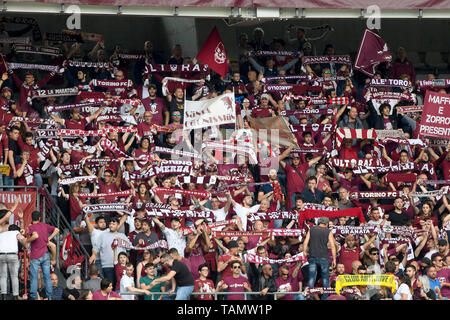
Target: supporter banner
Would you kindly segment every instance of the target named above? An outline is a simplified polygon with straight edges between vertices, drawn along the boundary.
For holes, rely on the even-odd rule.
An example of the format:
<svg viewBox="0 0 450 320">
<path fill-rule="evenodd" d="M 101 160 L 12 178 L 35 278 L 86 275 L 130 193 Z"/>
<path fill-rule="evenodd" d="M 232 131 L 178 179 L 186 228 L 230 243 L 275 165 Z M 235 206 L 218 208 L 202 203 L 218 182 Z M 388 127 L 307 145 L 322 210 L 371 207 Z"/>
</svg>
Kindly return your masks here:
<svg viewBox="0 0 450 320">
<path fill-rule="evenodd" d="M 16 53 L 37 54 L 42 55 L 61 56 L 62 54 L 60 49 L 55 47 L 50 47 L 38 46 L 19 44 L 14 44 L 12 48 L 12 50 Z"/>
<path fill-rule="evenodd" d="M 129 115 L 104 115 L 97 117 L 96 121 L 98 122 L 96 123 L 100 122 L 105 121 L 103 122 L 119 123 L 123 122 L 135 125 L 137 126 L 137 124 L 136 120 L 133 115 L 127 114 Z"/>
<path fill-rule="evenodd" d="M 307 230 L 305 229 L 266 229 L 267 233 L 268 231 L 269 233 L 272 238 L 275 237 L 302 237 L 306 236 Z"/>
<path fill-rule="evenodd" d="M 89 176 L 81 176 L 70 178 L 66 178 L 62 179 L 57 183 L 60 185 L 68 185 L 76 183 L 89 182 L 93 182 L 97 184 L 98 184 L 98 180 L 97 176 L 93 175 Z"/>
<path fill-rule="evenodd" d="M 14 216 L 11 218 L 10 216 L 10 221 L 19 226 L 20 226 L 20 219 L 17 213 L 21 210 L 23 213 L 24 227 L 26 231 L 31 222 L 31 213 L 36 210 L 36 203 L 37 195 L 35 190 L 30 191 L 0 191 L 0 201 L 6 205 L 6 207 L 11 208 L 17 200 L 18 204 L 17 209 L 13 212 Z"/>
<path fill-rule="evenodd" d="M 381 139 L 389 137 L 401 138 L 406 139 L 406 137 L 403 131 L 401 130 L 375 130 L 376 132 L 377 138 L 381 140 Z"/>
<path fill-rule="evenodd" d="M 201 198 L 208 198 L 212 195 L 208 192 L 192 190 L 176 189 L 157 187 L 152 189 L 153 192 L 162 192 L 167 193 L 180 194 L 193 196 Z"/>
<path fill-rule="evenodd" d="M 147 216 L 151 217 L 164 218 L 182 218 L 205 219 L 214 219 L 214 215 L 212 211 L 189 210 L 179 209 L 168 209 L 160 208 L 162 209 L 154 208 L 147 211 Z"/>
<path fill-rule="evenodd" d="M 357 167 L 357 169 L 354 169 L 353 172 L 355 174 L 380 173 L 392 173 L 406 171 L 415 171 L 417 170 L 421 172 L 427 172 L 434 175 L 434 168 L 432 164 L 424 163 L 416 163 L 410 162 L 406 164 L 399 164 L 393 165 L 391 162 L 389 165 L 378 167 Z"/>
<path fill-rule="evenodd" d="M 303 85 L 289 84 L 268 84 L 264 86 L 264 92 L 275 93 L 282 93 L 287 92 L 304 87 Z"/>
<path fill-rule="evenodd" d="M 304 108 L 306 109 L 288 110 L 280 111 L 280 115 L 283 116 L 287 116 L 306 115 L 330 115 L 334 113 L 334 109 L 330 108 L 322 109 L 318 109 Z"/>
<path fill-rule="evenodd" d="M 208 223 L 205 227 L 205 225 L 202 226 L 202 229 L 211 229 L 219 227 L 226 226 L 237 223 L 237 220 L 233 219 L 231 220 L 227 220 L 212 222 Z M 182 227 L 182 230 L 183 236 L 187 236 L 192 234 L 196 234 L 198 232 L 197 231 L 194 225 L 193 225 L 189 227 Z"/>
<path fill-rule="evenodd" d="M 293 124 L 289 125 L 290 128 L 292 133 L 302 132 L 306 131 L 313 132 L 333 132 L 335 128 L 336 127 L 332 124 Z"/>
<path fill-rule="evenodd" d="M 51 72 L 60 73 L 60 68 L 59 66 L 51 65 L 29 64 L 21 63 L 7 63 L 8 68 L 13 70 L 16 69 L 39 70 Z"/>
<path fill-rule="evenodd" d="M 153 72 L 207 72 L 208 70 L 208 65 L 192 64 L 180 64 L 182 65 L 176 64 L 147 64 L 144 69 L 144 74 L 147 74 Z"/>
<path fill-rule="evenodd" d="M 450 140 L 448 139 L 443 138 L 429 137 L 429 146 L 436 147 L 440 146 L 442 147 L 446 147 L 450 142 Z"/>
<path fill-rule="evenodd" d="M 309 106 L 322 105 L 329 104 L 330 100 L 325 97 L 313 97 L 307 96 L 295 95 L 291 93 L 284 95 L 283 99 L 283 103 L 292 100 L 297 100 L 306 101 L 307 105 Z"/>
<path fill-rule="evenodd" d="M 349 65 L 351 66 L 351 61 L 349 56 L 345 55 L 337 55 L 333 56 L 304 56 L 303 64 L 324 64 L 335 63 Z"/>
<path fill-rule="evenodd" d="M 289 258 L 280 259 L 276 259 L 264 258 L 252 253 L 247 253 L 246 260 L 247 262 L 261 264 L 282 264 L 301 261 L 303 263 L 307 262 L 307 258 L 305 256 L 303 252 L 301 252 Z"/>
<path fill-rule="evenodd" d="M 82 43 L 84 42 L 81 37 L 80 35 L 75 35 L 63 33 L 56 33 L 46 32 L 45 35 L 45 40 L 56 42 L 75 42 Z"/>
<path fill-rule="evenodd" d="M 196 153 L 192 152 L 185 151 L 181 150 L 166 148 L 158 146 L 155 146 L 154 152 L 156 153 L 171 154 L 178 155 L 182 157 L 186 157 L 198 159 L 202 159 L 202 156 Z"/>
<path fill-rule="evenodd" d="M 417 174 L 411 173 L 388 173 L 386 176 L 386 183 L 398 183 L 396 184 L 403 183 L 408 183 L 412 185 L 412 184 L 416 182 L 417 178 Z"/>
<path fill-rule="evenodd" d="M 450 180 L 420 180 L 418 184 L 421 185 L 435 184 L 440 185 L 450 185 Z"/>
<path fill-rule="evenodd" d="M 392 198 L 403 197 L 404 193 L 401 191 L 360 191 L 358 192 L 351 192 L 349 196 L 350 196 L 350 199 L 356 199 L 354 200 L 361 199 L 373 199 Z"/>
<path fill-rule="evenodd" d="M 374 78 L 372 79 L 371 80 L 370 85 L 375 87 L 379 86 L 384 87 L 393 87 L 408 88 L 409 86 L 409 82 L 408 80 L 396 79 L 380 79 Z"/>
<path fill-rule="evenodd" d="M 340 128 L 336 128 L 336 145 L 338 149 L 340 148 L 343 140 L 346 139 L 377 139 L 376 129 L 360 129 Z"/>
<path fill-rule="evenodd" d="M 247 117 L 250 123 L 251 127 L 254 131 L 252 131 L 255 137 L 261 132 L 267 132 L 261 130 L 268 130 L 267 138 L 267 143 L 288 147 L 292 145 L 293 137 L 294 137 L 286 121 L 282 116 L 262 118 L 254 118 L 248 115 Z M 278 129 L 278 136 L 274 135 L 273 138 L 271 132 L 276 132 Z M 296 143 L 293 147 L 299 147 Z M 272 142 L 272 138 L 276 139 Z"/>
<path fill-rule="evenodd" d="M 387 286 L 392 288 L 392 292 L 396 292 L 396 284 L 395 280 L 394 275 L 339 275 L 336 280 L 335 289 L 337 294 L 340 295 L 340 292 L 343 287 L 352 286 L 363 286 L 372 285 L 383 286 Z"/>
<path fill-rule="evenodd" d="M 50 119 L 30 118 L 17 117 L 13 117 L 10 121 L 8 127 L 11 127 L 13 123 L 18 122 L 24 122 L 30 125 L 45 125 L 52 126 L 56 128 L 60 127 L 59 126 L 54 120 Z"/>
<path fill-rule="evenodd" d="M 36 19 L 35 18 L 23 17 L 10 17 L 2 16 L 4 17 L 0 17 L 0 21 L 5 23 L 24 24 L 32 27 L 33 40 L 37 42 L 42 40 L 42 37 L 40 29 Z"/>
<path fill-rule="evenodd" d="M 411 196 L 420 198 L 425 197 L 433 197 L 437 199 L 435 200 L 439 200 L 441 199 L 443 195 L 448 194 L 449 188 L 449 186 L 446 186 L 439 190 L 438 190 L 422 192 L 411 192 Z"/>
<path fill-rule="evenodd" d="M 132 86 L 132 81 L 130 80 L 106 80 L 95 79 L 91 80 L 93 86 L 95 87 L 114 88 L 128 88 Z"/>
<path fill-rule="evenodd" d="M 132 194 L 132 189 L 129 189 L 129 190 L 117 192 L 107 193 L 108 194 L 97 193 L 99 194 L 93 193 L 79 193 L 77 196 L 80 198 L 92 198 L 111 197 L 121 197 L 128 196 Z"/>
<path fill-rule="evenodd" d="M 168 96 L 166 95 L 170 93 L 169 92 L 167 88 L 167 83 L 168 81 L 172 81 L 186 83 L 200 83 L 200 85 L 203 81 L 204 80 L 187 79 L 172 77 L 165 77 L 162 82 L 162 92 L 164 96 Z"/>
<path fill-rule="evenodd" d="M 413 105 L 411 106 L 398 106 L 396 107 L 397 111 L 397 113 L 411 113 L 422 112 L 423 110 L 423 105 Z"/>
<path fill-rule="evenodd" d="M 180 174 L 184 174 L 189 175 L 192 169 L 192 162 L 186 161 L 179 161 L 178 165 L 173 164 L 167 165 L 163 163 L 159 166 L 151 166 L 143 172 L 137 173 L 133 173 L 129 175 L 130 180 L 142 180 L 150 178 L 156 175 L 175 174 L 179 175 Z"/>
<path fill-rule="evenodd" d="M 326 294 L 331 295 L 336 293 L 336 289 L 335 288 L 331 288 L 313 287 L 315 288 L 306 287 L 305 290 L 304 294 L 305 296 L 309 296 L 319 294 L 321 295 Z M 346 294 L 356 295 L 360 293 L 359 289 L 353 288 L 345 288 L 345 287 L 341 289 L 341 293 Z"/>
<path fill-rule="evenodd" d="M 322 154 L 326 153 L 326 152 L 325 148 L 299 148 L 297 149 L 292 149 L 290 154 L 291 156 L 300 154 L 304 154 L 311 153 L 316 155 L 318 154 Z"/>
<path fill-rule="evenodd" d="M 85 159 L 80 162 L 80 163 L 82 166 L 86 166 L 90 168 L 95 167 L 102 167 L 106 165 L 109 165 L 114 162 L 118 162 L 122 161 L 120 159 L 100 158 L 88 158 L 90 159 Z M 127 159 L 125 160 L 129 160 L 131 159 Z"/>
<path fill-rule="evenodd" d="M 103 35 L 101 34 L 92 33 L 84 32 L 77 30 L 63 30 L 62 33 L 65 34 L 69 34 L 77 36 L 81 36 L 82 40 L 87 41 L 103 42 Z"/>
<path fill-rule="evenodd" d="M 135 210 L 131 208 L 131 207 L 124 203 L 106 203 L 102 204 L 94 204 L 88 205 L 83 208 L 83 211 L 85 214 L 93 212 L 93 213 L 104 212 L 117 212 L 119 211 L 125 213 L 129 215 L 133 215 Z"/>
<path fill-rule="evenodd" d="M 333 166 L 341 168 L 349 168 L 366 167 L 383 166 L 385 162 L 381 159 L 376 158 L 364 159 L 344 159 L 332 157 L 328 159 L 328 165 Z"/>
<path fill-rule="evenodd" d="M 418 145 L 422 147 L 426 147 L 426 146 L 423 140 L 419 139 L 409 139 L 401 138 L 387 137 L 382 139 L 384 140 L 379 142 L 380 145 L 385 145 L 388 143 L 393 143 L 398 144 L 409 145 L 413 146 L 414 145 Z"/>
<path fill-rule="evenodd" d="M 386 245 L 384 244 L 393 245 L 398 245 L 410 243 L 410 241 L 405 239 L 393 238 L 386 238 L 381 241 L 381 245 Z"/>
<path fill-rule="evenodd" d="M 76 164 L 60 165 L 59 168 L 63 173 L 66 172 L 74 172 L 79 170 L 82 169 L 82 165 L 79 163 Z"/>
<path fill-rule="evenodd" d="M 96 130 L 92 130 L 70 129 L 59 129 L 58 131 L 60 135 L 65 136 L 100 136 L 108 134 L 112 132 L 123 133 L 135 133 L 137 132 L 137 128 L 129 127 L 105 127 L 107 128 Z"/>
<path fill-rule="evenodd" d="M 236 116 L 234 94 L 232 93 L 227 93 L 212 99 L 197 101 L 193 101 L 185 100 L 184 109 L 184 119 L 183 128 L 184 130 L 202 128 L 229 123 L 236 123 Z"/>
<path fill-rule="evenodd" d="M 417 89 L 421 91 L 424 91 L 430 89 L 438 89 L 450 87 L 450 79 L 437 79 L 433 80 L 422 80 L 418 82 Z"/>
<path fill-rule="evenodd" d="M 303 210 L 309 209 L 316 210 L 323 210 L 332 211 L 336 211 L 338 210 L 336 207 L 332 206 L 327 206 L 322 204 L 310 203 L 304 203 Z"/>
<path fill-rule="evenodd" d="M 18 44 L 27 45 L 31 43 L 31 39 L 28 37 L 9 37 L 7 38 L 0 38 L 0 43 L 7 44 Z"/>
<path fill-rule="evenodd" d="M 378 34 L 368 29 L 366 29 L 362 38 L 361 43 L 359 47 L 354 66 L 354 69 L 358 70 L 363 73 L 372 77 L 374 75 L 376 67 L 381 63 L 386 62 L 390 62 L 392 58 L 390 51 L 385 42 Z"/>
<path fill-rule="evenodd" d="M 394 92 L 390 92 L 384 91 L 386 92 L 368 92 L 367 96 L 368 100 L 403 100 L 413 102 L 415 101 L 414 96 L 410 93 Z"/>
<path fill-rule="evenodd" d="M 285 76 L 280 76 L 264 77 L 260 80 L 263 84 L 273 82 L 271 81 L 286 80 L 305 80 L 309 81 L 313 78 L 309 75 L 283 75 Z"/>
<path fill-rule="evenodd" d="M 275 220 L 282 219 L 297 220 L 299 217 L 299 213 L 295 211 L 274 211 L 272 212 L 265 212 L 249 213 L 248 218 L 249 221 L 253 222 L 257 220 L 267 221 L 268 220 Z"/>
<path fill-rule="evenodd" d="M 149 245 L 143 246 L 133 246 L 127 241 L 119 237 L 113 240 L 111 247 L 113 248 L 118 247 L 123 248 L 129 250 L 135 250 L 139 251 L 150 250 L 154 250 L 160 248 L 165 249 L 169 249 L 168 244 L 166 240 L 160 240 L 156 242 Z"/>
<path fill-rule="evenodd" d="M 107 68 L 111 67 L 110 62 L 87 62 L 70 60 L 66 60 L 65 62 L 64 60 L 63 66 L 68 67 L 66 66 L 81 68 Z"/>
<path fill-rule="evenodd" d="M 210 235 L 214 238 L 235 237 L 243 237 L 254 236 L 266 238 L 270 236 L 270 233 L 268 232 L 247 231 L 236 231 L 232 230 L 234 231 L 212 231 Z"/>
<path fill-rule="evenodd" d="M 296 57 L 300 57 L 302 56 L 302 52 L 300 51 L 277 51 L 257 50 L 251 50 L 247 52 L 249 56 L 256 56 L 254 57 L 263 56 L 283 56 Z"/>
<path fill-rule="evenodd" d="M 378 228 L 378 226 L 369 225 L 359 226 L 343 226 L 333 225 L 329 227 L 332 231 L 334 235 L 344 235 L 342 236 L 351 235 L 359 235 L 372 234 L 377 232 Z"/>
<path fill-rule="evenodd" d="M 118 56 L 120 59 L 134 61 L 142 60 L 146 58 L 146 55 L 144 54 L 125 54 L 121 53 L 123 54 L 118 54 Z"/>
<path fill-rule="evenodd" d="M 78 88 L 57 88 L 55 89 L 51 89 L 45 90 L 41 89 L 35 90 L 32 93 L 31 99 L 38 98 L 52 97 L 65 96 L 73 96 L 78 94 Z"/>
<path fill-rule="evenodd" d="M 257 164 L 257 157 L 255 152 L 252 148 L 244 146 L 235 145 L 233 144 L 229 144 L 224 141 L 222 142 L 207 141 L 202 144 L 202 150 L 214 150 L 219 151 L 230 152 L 235 153 L 241 155 L 248 156 L 253 164 Z"/>
<path fill-rule="evenodd" d="M 420 232 L 422 232 L 418 230 L 416 231 L 406 226 L 393 226 L 385 224 L 384 226 L 383 224 L 383 232 L 408 237 L 412 239 L 414 239 L 416 235 L 416 233 Z"/>
<path fill-rule="evenodd" d="M 429 136 L 450 139 L 450 95 L 429 91 L 427 91 L 424 100 L 424 106 L 421 119 L 419 135 L 424 136 Z"/>
<path fill-rule="evenodd" d="M 102 101 L 99 102 L 88 102 L 73 104 L 67 104 L 57 105 L 47 106 L 47 111 L 50 112 L 58 112 L 75 109 L 81 109 L 87 107 L 101 106 L 105 103 Z"/>
<path fill-rule="evenodd" d="M 346 77 L 340 76 L 334 76 L 332 77 L 319 77 L 314 79 L 314 81 L 316 81 L 320 83 L 323 82 L 341 81 L 345 81 L 350 78 Z"/>
<path fill-rule="evenodd" d="M 298 221 L 300 225 L 305 221 L 310 219 L 323 217 L 327 217 L 331 219 L 335 219 L 340 217 L 349 216 L 357 217 L 361 223 L 365 223 L 365 219 L 361 208 L 352 208 L 341 210 L 334 211 L 324 210 L 309 210 L 311 209 L 299 211 L 299 216 Z"/>
</svg>

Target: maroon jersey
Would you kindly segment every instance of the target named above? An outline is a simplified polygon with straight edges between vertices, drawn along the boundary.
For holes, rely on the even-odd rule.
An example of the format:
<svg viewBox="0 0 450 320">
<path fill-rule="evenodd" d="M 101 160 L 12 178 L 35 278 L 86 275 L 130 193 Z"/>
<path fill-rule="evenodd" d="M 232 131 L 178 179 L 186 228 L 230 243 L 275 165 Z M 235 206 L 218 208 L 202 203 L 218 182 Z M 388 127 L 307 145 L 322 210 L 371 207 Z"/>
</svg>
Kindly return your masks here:
<svg viewBox="0 0 450 320">
<path fill-rule="evenodd" d="M 214 284 L 212 280 L 208 279 L 204 280 L 199 279 L 195 280 L 194 288 L 194 292 L 211 292 L 214 288 Z M 204 294 L 206 295 L 194 295 L 195 299 L 200 300 L 213 300 L 212 295 L 208 295 Z"/>
</svg>

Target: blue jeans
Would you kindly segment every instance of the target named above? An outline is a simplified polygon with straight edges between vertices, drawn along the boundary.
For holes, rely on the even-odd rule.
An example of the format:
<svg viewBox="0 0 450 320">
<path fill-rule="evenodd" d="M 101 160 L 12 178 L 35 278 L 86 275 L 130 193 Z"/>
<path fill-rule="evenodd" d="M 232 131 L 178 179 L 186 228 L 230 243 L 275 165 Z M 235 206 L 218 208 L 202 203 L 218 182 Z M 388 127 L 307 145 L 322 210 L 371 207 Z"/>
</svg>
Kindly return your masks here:
<svg viewBox="0 0 450 320">
<path fill-rule="evenodd" d="M 313 288 L 315 285 L 317 273 L 317 266 L 319 266 L 321 270 L 321 276 L 324 288 L 328 288 L 329 286 L 329 259 L 328 257 L 326 258 L 308 258 L 309 267 L 308 282 L 308 287 Z"/>
<path fill-rule="evenodd" d="M 115 289 L 116 282 L 115 275 L 115 271 L 113 267 L 109 268 L 102 268 L 102 272 L 104 277 L 105 278 L 109 279 L 112 283 L 113 285 L 113 289 Z"/>
<path fill-rule="evenodd" d="M 295 300 L 305 300 L 305 296 L 301 294 L 299 294 L 295 296 L 294 299 Z"/>
<path fill-rule="evenodd" d="M 193 292 L 194 288 L 194 286 L 183 286 L 181 287 L 177 287 L 176 291 L 176 295 L 175 300 L 189 300 L 189 297 L 192 292 Z"/>
<path fill-rule="evenodd" d="M 38 278 L 39 268 L 42 268 L 42 272 L 43 278 L 45 285 L 46 296 L 51 300 L 52 294 L 52 285 L 50 275 L 50 257 L 48 252 L 38 259 L 32 259 L 30 262 L 30 297 L 36 299 L 37 299 L 38 283 Z"/>
<path fill-rule="evenodd" d="M 9 177 L 10 176 L 4 175 L 3 176 L 3 185 L 8 186 L 14 186 L 14 179 Z M 11 188 L 5 188 L 4 191 L 12 191 L 15 189 Z"/>
<path fill-rule="evenodd" d="M 34 174 L 35 183 L 35 187 L 36 186 L 39 188 L 43 186 L 43 180 L 40 173 L 36 174 Z"/>
</svg>

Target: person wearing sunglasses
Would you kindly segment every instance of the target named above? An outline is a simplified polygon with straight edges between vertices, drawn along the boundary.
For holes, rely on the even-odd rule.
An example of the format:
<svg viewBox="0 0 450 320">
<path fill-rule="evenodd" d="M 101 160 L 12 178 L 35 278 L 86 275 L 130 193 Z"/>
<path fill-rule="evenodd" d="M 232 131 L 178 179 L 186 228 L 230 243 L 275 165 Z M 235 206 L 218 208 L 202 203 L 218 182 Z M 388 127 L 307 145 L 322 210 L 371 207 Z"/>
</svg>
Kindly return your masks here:
<svg viewBox="0 0 450 320">
<path fill-rule="evenodd" d="M 378 249 L 376 248 L 370 248 L 368 252 L 369 259 L 366 264 L 368 274 L 382 274 L 381 265 L 380 267 L 379 260 L 380 254 Z"/>
<path fill-rule="evenodd" d="M 448 268 L 444 268 L 444 256 L 440 253 L 434 253 L 432 256 L 431 260 L 432 264 L 436 269 L 436 277 L 439 281 L 441 285 L 441 293 L 444 299 L 448 300 L 450 297 L 450 269 Z"/>
<path fill-rule="evenodd" d="M 228 290 L 228 292 L 246 292 L 244 291 L 251 292 L 251 286 L 247 279 L 241 275 L 241 271 L 242 265 L 240 261 L 235 260 L 231 264 L 232 275 L 227 277 L 219 282 L 216 289 L 217 292 Z M 244 294 L 227 294 L 227 300 L 246 300 Z"/>
</svg>

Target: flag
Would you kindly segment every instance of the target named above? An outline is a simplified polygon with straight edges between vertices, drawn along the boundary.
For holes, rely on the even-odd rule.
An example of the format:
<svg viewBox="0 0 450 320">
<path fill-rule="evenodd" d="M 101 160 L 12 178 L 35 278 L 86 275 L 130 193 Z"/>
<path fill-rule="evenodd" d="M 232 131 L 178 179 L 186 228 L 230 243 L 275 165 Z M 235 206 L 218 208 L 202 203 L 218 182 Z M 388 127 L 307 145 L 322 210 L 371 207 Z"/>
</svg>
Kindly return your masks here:
<svg viewBox="0 0 450 320">
<path fill-rule="evenodd" d="M 185 100 L 184 109 L 184 123 L 183 130 L 202 128 L 228 123 L 236 123 L 236 117 L 234 93 L 227 93 L 211 99 L 194 101 Z"/>
<path fill-rule="evenodd" d="M 216 27 L 214 28 L 201 48 L 196 58 L 196 59 L 204 64 L 207 64 L 209 68 L 210 68 L 222 76 L 225 76 L 228 71 L 228 56 L 222 41 Z"/>
<path fill-rule="evenodd" d="M 361 42 L 356 59 L 354 69 L 358 70 L 366 75 L 373 76 L 375 72 L 375 68 L 382 62 L 390 62 L 392 58 L 390 51 L 383 39 L 377 34 L 370 30 L 366 29 Z"/>
</svg>

